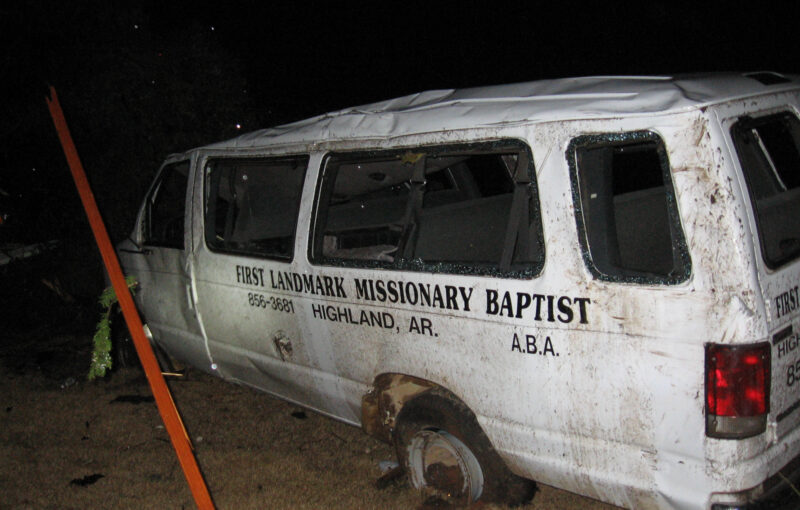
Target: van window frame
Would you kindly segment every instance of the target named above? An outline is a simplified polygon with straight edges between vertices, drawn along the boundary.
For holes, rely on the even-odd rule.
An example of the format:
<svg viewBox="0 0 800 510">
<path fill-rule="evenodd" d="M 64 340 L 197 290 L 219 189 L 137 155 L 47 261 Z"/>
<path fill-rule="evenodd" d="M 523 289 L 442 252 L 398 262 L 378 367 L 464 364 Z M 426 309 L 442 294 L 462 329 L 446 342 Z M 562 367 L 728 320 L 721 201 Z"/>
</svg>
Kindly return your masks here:
<svg viewBox="0 0 800 510">
<path fill-rule="evenodd" d="M 202 161 L 202 237 L 205 248 L 212 253 L 239 256 L 265 260 L 271 260 L 283 262 L 291 262 L 295 259 L 298 227 L 306 179 L 311 159 L 310 154 L 306 153 L 291 154 L 245 155 L 235 154 L 211 154 L 205 157 Z M 299 190 L 297 198 L 297 204 L 292 225 L 290 249 L 287 255 L 279 255 L 247 250 L 239 250 L 222 248 L 215 246 L 208 242 L 209 228 L 209 206 L 212 190 L 209 164 L 214 161 L 270 161 L 291 160 L 293 159 L 299 160 L 302 166 Z"/>
<path fill-rule="evenodd" d="M 646 130 L 615 133 L 597 133 L 577 136 L 570 141 L 566 153 L 568 164 L 575 219 L 582 257 L 585 265 L 595 279 L 608 282 L 647 285 L 678 285 L 688 280 L 692 273 L 692 265 L 685 234 L 680 217 L 668 154 L 664 141 L 656 132 Z M 600 270 L 593 261 L 583 212 L 578 172 L 578 150 L 583 148 L 610 147 L 649 142 L 654 144 L 661 169 L 667 208 L 667 218 L 672 245 L 673 270 L 665 276 L 641 272 L 637 274 L 609 274 Z M 627 270 L 631 273 L 637 273 L 635 270 Z"/>
<path fill-rule="evenodd" d="M 541 209 L 534 162 L 531 148 L 524 140 L 513 138 L 446 144 L 407 146 L 383 149 L 370 149 L 354 151 L 331 151 L 323 156 L 315 190 L 312 217 L 309 227 L 308 260 L 313 266 L 421 272 L 426 273 L 483 276 L 522 279 L 532 279 L 540 275 L 544 267 L 546 255 Z M 351 160 L 386 158 L 405 154 L 423 152 L 427 157 L 450 153 L 469 154 L 485 154 L 505 152 L 524 153 L 527 160 L 526 176 L 519 183 L 511 174 L 512 196 L 514 187 L 527 183 L 528 197 L 528 223 L 531 242 L 535 242 L 538 249 L 535 260 L 514 264 L 507 270 L 502 270 L 498 264 L 494 266 L 479 263 L 431 262 L 400 257 L 393 262 L 373 260 L 333 258 L 322 255 L 323 238 L 329 201 L 335 183 L 336 173 L 328 170 L 328 164 L 333 157 Z M 511 217 L 511 208 L 505 222 Z"/>
<path fill-rule="evenodd" d="M 758 114 L 746 114 L 738 116 L 730 126 L 729 134 L 734 150 L 734 154 L 744 177 L 748 196 L 751 206 L 751 210 L 755 222 L 761 258 L 768 269 L 775 271 L 797 260 L 800 256 L 800 251 L 781 258 L 774 259 L 768 255 L 769 251 L 762 224 L 763 216 L 758 205 L 759 200 L 756 195 L 752 172 L 744 164 L 740 137 L 738 131 L 751 127 L 767 124 L 773 119 L 790 118 L 794 121 L 796 127 L 800 125 L 800 118 L 794 109 L 784 107 L 783 109 L 769 111 Z M 781 186 L 786 187 L 771 160 L 772 155 L 768 153 L 764 154 L 763 141 L 757 140 L 762 144 L 761 153 L 768 161 L 772 175 Z M 798 133 L 790 133 L 790 136 L 796 137 Z M 783 191 L 788 192 L 789 188 Z"/>
<path fill-rule="evenodd" d="M 153 185 L 146 196 L 141 227 L 141 244 L 145 246 L 181 250 L 185 250 L 185 227 L 190 179 L 192 171 L 190 159 L 181 159 L 165 163 L 159 171 Z M 180 235 L 171 241 L 153 235 L 153 208 L 162 197 L 162 192 L 166 181 L 176 173 L 178 167 L 185 166 L 186 171 L 183 182 L 182 207 L 182 215 L 176 219 L 180 220 Z"/>
</svg>

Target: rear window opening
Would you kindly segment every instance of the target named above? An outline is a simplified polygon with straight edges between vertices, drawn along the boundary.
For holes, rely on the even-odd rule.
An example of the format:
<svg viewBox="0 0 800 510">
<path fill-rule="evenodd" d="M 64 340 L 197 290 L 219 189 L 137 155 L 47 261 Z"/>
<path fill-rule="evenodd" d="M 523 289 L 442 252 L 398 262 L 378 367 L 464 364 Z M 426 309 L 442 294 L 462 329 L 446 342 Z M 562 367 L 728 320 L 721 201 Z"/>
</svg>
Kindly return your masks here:
<svg viewBox="0 0 800 510">
<path fill-rule="evenodd" d="M 800 254 L 800 207 L 800 122 L 795 115 L 786 112 L 757 118 L 743 117 L 730 129 L 743 171 L 753 205 L 763 259 L 769 268 L 775 269 L 797 258 Z"/>
<path fill-rule="evenodd" d="M 629 133 L 621 137 L 617 135 L 605 135 L 581 137 L 573 141 L 569 150 L 577 220 L 587 265 L 597 278 L 612 281 L 674 283 L 685 280 L 689 273 L 689 261 L 682 230 L 678 218 L 666 155 L 661 140 L 649 133 Z"/>
</svg>

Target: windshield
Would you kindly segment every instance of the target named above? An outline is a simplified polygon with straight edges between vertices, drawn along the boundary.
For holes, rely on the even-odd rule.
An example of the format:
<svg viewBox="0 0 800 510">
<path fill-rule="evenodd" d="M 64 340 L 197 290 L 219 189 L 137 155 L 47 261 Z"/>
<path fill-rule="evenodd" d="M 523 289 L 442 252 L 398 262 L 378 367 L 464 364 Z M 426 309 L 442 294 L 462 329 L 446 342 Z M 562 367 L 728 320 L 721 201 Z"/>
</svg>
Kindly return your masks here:
<svg viewBox="0 0 800 510">
<path fill-rule="evenodd" d="M 800 253 L 800 170 L 800 122 L 794 114 L 786 112 L 757 118 L 743 117 L 731 128 L 734 142 L 745 176 L 754 207 L 762 253 L 768 267 L 775 269 L 797 258 Z"/>
</svg>

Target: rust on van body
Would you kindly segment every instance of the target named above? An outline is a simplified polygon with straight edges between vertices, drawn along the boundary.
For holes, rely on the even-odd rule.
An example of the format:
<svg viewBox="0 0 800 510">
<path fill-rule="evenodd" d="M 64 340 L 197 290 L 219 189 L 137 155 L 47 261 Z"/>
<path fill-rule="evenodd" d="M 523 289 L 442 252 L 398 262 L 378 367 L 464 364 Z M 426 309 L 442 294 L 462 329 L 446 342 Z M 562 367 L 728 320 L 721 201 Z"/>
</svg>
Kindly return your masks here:
<svg viewBox="0 0 800 510">
<path fill-rule="evenodd" d="M 395 425 L 395 419 L 404 405 L 419 394 L 432 388 L 434 384 L 419 378 L 401 374 L 383 374 L 376 377 L 372 390 L 362 397 L 362 428 L 369 435 L 387 442 L 391 442 L 391 435 Z"/>
</svg>

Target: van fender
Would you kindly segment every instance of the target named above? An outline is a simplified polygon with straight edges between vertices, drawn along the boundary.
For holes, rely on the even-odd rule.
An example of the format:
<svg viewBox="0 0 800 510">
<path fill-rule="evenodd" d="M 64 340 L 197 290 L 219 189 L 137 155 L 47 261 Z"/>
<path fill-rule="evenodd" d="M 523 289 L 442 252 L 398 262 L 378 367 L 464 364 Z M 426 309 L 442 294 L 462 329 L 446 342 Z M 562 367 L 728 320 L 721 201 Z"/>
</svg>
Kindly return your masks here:
<svg viewBox="0 0 800 510">
<path fill-rule="evenodd" d="M 370 390 L 362 397 L 361 416 L 362 428 L 366 434 L 388 443 L 392 443 L 392 436 L 395 426 L 396 418 L 405 404 L 420 394 L 439 386 L 429 381 L 404 374 L 392 373 L 385 373 L 376 377 Z"/>
</svg>

